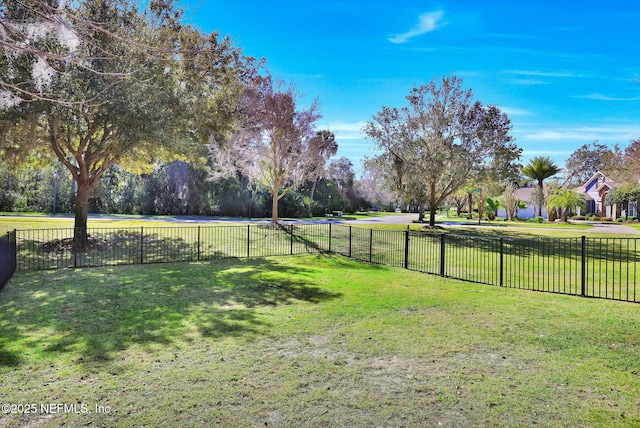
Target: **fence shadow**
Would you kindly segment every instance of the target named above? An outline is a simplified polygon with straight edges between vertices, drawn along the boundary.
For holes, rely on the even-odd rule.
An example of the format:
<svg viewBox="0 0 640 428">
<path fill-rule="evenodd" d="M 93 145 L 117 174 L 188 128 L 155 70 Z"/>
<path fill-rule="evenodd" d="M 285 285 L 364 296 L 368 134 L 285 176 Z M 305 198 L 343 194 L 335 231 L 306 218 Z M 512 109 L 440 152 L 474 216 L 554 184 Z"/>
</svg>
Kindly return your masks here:
<svg viewBox="0 0 640 428">
<path fill-rule="evenodd" d="M 18 275 L 0 297 L 0 332 L 7 347 L 0 349 L 0 365 L 19 365 L 22 360 L 21 355 L 8 349 L 24 349 L 28 352 L 80 352 L 84 361 L 109 360 L 117 352 L 133 346 L 170 346 L 176 342 L 204 337 L 219 339 L 231 336 L 259 336 L 268 332 L 272 326 L 259 312 L 260 308 L 294 304 L 301 301 L 316 304 L 339 297 L 339 293 L 326 291 L 312 281 L 309 268 L 279 264 L 267 259 L 226 260 L 197 262 L 187 265 L 168 264 L 148 266 L 126 266 L 115 268 L 86 269 L 28 273 Z"/>
<path fill-rule="evenodd" d="M 366 262 L 406 268 L 470 281 L 546 291 L 560 291 L 572 294 L 588 294 L 585 284 L 593 290 L 590 295 L 608 298 L 612 293 L 619 299 L 636 301 L 638 292 L 637 272 L 640 262 L 639 240 L 634 238 L 613 238 L 543 237 L 530 233 L 519 233 L 517 237 L 511 237 L 496 229 L 457 229 L 437 232 L 431 231 L 368 229 L 344 225 L 318 224 L 273 225 L 269 223 L 256 225 L 160 228 L 156 227 L 133 229 L 94 229 L 89 232 L 97 237 L 98 245 L 84 252 L 72 252 L 61 243 L 72 235 L 73 230 L 48 230 L 18 231 L 18 270 L 49 269 L 68 267 L 124 265 L 217 259 L 227 257 L 259 257 L 292 255 L 304 253 L 325 255 L 335 253 Z"/>
</svg>

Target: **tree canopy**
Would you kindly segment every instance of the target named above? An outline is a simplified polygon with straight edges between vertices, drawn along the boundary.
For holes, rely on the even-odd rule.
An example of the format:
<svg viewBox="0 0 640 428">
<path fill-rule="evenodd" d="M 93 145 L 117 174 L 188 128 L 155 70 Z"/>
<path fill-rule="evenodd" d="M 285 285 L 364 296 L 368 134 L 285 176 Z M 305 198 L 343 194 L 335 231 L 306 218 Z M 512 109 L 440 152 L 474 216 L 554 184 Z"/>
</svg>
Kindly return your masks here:
<svg viewBox="0 0 640 428">
<path fill-rule="evenodd" d="M 247 57 L 226 38 L 221 39 L 217 33 L 207 34 L 181 23 L 181 12 L 173 7 L 173 1 L 152 1 L 142 10 L 135 0 L 103 0 L 94 2 L 18 2 L 1 8 L 2 20 L 0 63 L 0 147 L 5 158 L 41 151 L 58 159 L 72 174 L 78 185 L 76 200 L 76 240 L 85 245 L 89 195 L 105 172 L 117 163 L 131 166 L 177 155 L 205 156 L 204 144 L 206 135 L 226 132 L 235 110 L 235 102 L 246 80 L 254 75 L 258 64 L 253 58 Z"/>
<path fill-rule="evenodd" d="M 430 209 L 430 225 L 435 225 L 435 211 L 448 196 L 454 193 L 471 178 L 480 175 L 481 171 L 495 170 L 498 164 L 507 165 L 520 157 L 521 149 L 515 145 L 510 134 L 511 124 L 506 114 L 494 106 L 484 106 L 478 101 L 473 101 L 472 91 L 462 89 L 462 79 L 455 76 L 439 79 L 435 78 L 428 84 L 413 88 L 406 98 L 409 104 L 403 108 L 383 107 L 362 130 L 383 153 L 374 162 L 387 171 L 385 175 L 394 179 L 396 190 L 401 194 L 420 200 L 426 201 Z"/>
<path fill-rule="evenodd" d="M 547 198 L 547 207 L 550 209 L 557 209 L 560 211 L 562 220 L 566 222 L 572 209 L 579 207 L 586 208 L 586 201 L 584 195 L 565 188 L 558 189 Z"/>
<path fill-rule="evenodd" d="M 565 181 L 575 186 L 582 185 L 597 172 L 605 168 L 608 158 L 613 154 L 607 146 L 594 140 L 591 145 L 585 144 L 572 153 L 566 162 L 565 167 L 566 176 Z"/>
<path fill-rule="evenodd" d="M 539 200 L 534 204 L 538 209 L 538 216 L 542 216 L 542 204 L 540 199 L 540 195 L 544 195 L 544 180 L 557 174 L 561 169 L 548 157 L 542 157 L 534 157 L 528 164 L 523 167 L 522 171 L 525 176 L 537 182 L 538 187 L 538 191 L 536 194 Z"/>
<path fill-rule="evenodd" d="M 214 177 L 232 174 L 239 171 L 267 190 L 272 196 L 272 223 L 278 223 L 278 201 L 284 197 L 288 191 L 317 176 L 317 170 L 323 166 L 327 153 L 334 152 L 335 139 L 325 139 L 326 134 L 314 132 L 315 122 L 320 118 L 317 99 L 306 109 L 299 109 L 297 102 L 298 96 L 294 86 L 275 81 L 269 76 L 257 80 L 257 84 L 245 90 L 239 107 L 240 119 L 226 139 L 220 140 L 212 140 L 210 147 L 210 155 L 217 169 L 214 173 Z"/>
</svg>

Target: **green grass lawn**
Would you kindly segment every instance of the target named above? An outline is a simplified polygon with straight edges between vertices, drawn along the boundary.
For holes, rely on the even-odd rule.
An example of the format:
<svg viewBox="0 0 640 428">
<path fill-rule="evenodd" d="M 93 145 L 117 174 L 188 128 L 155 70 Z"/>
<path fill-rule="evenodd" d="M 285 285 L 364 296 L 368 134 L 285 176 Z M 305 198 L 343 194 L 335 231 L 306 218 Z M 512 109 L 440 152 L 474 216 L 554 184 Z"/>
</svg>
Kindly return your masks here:
<svg viewBox="0 0 640 428">
<path fill-rule="evenodd" d="M 640 318 L 639 305 L 478 285 L 382 266 L 364 264 L 338 256 L 306 256 L 215 261 L 18 273 L 0 294 L 0 396 L 2 403 L 37 404 L 35 414 L 0 414 L 0 426 L 560 426 L 640 426 Z M 77 413 L 42 414 L 40 403 L 76 404 Z"/>
</svg>

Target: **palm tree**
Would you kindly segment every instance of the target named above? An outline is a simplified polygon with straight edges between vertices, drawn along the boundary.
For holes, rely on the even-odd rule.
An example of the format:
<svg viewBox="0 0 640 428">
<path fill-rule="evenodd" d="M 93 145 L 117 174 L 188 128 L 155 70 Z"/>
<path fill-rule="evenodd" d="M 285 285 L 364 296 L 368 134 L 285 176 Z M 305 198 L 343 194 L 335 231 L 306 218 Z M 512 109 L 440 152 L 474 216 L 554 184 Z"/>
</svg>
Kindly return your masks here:
<svg viewBox="0 0 640 428">
<path fill-rule="evenodd" d="M 523 174 L 527 177 L 538 182 L 538 186 L 541 192 L 544 190 L 543 181 L 547 178 L 551 177 L 561 171 L 549 157 L 534 157 L 529 163 L 529 164 L 523 167 Z M 538 206 L 538 216 L 542 216 L 542 206 Z"/>
<path fill-rule="evenodd" d="M 567 221 L 570 210 L 578 206 L 582 208 L 586 208 L 586 203 L 584 195 L 572 191 L 567 189 L 560 189 L 548 197 L 547 204 L 548 208 L 557 209 L 561 210 L 562 216 L 562 220 L 566 222 Z"/>
</svg>

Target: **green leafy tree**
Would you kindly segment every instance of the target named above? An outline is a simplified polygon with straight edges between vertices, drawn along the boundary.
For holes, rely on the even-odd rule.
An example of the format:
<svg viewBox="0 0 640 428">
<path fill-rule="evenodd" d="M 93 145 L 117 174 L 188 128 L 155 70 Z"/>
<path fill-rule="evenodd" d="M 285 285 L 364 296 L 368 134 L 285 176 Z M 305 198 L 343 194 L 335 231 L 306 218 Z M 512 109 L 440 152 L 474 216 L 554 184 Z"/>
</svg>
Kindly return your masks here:
<svg viewBox="0 0 640 428">
<path fill-rule="evenodd" d="M 406 98 L 410 105 L 400 108 L 383 107 L 362 130 L 383 153 L 378 157 L 381 165 L 389 171 L 386 175 L 394 177 L 396 191 L 410 199 L 420 200 L 424 194 L 430 211 L 429 225 L 434 226 L 436 209 L 452 194 L 482 170 L 491 168 L 498 159 L 506 157 L 518 159 L 521 151 L 514 143 L 510 135 L 511 125 L 507 116 L 495 106 L 484 106 L 479 102 L 473 102 L 472 90 L 463 90 L 461 78 L 455 76 L 432 80 L 429 84 L 413 88 Z"/>
<path fill-rule="evenodd" d="M 53 8 L 46 2 L 20 2 L 0 10 L 5 28 L 1 55 L 0 80 L 3 89 L 4 109 L 0 111 L 0 142 L 5 157 L 44 150 L 57 159 L 70 171 L 77 184 L 75 207 L 75 241 L 83 247 L 87 242 L 87 220 L 90 196 L 103 175 L 116 164 L 139 170 L 151 160 L 198 153 L 198 144 L 211 134 L 224 132 L 235 105 L 234 100 L 246 75 L 252 73 L 254 62 L 233 46 L 228 38 L 220 40 L 217 33 L 205 34 L 181 23 L 181 13 L 173 7 L 172 1 L 152 2 L 141 12 L 138 2 L 131 0 L 103 0 L 98 2 L 61 2 L 59 8 Z M 36 28 L 38 36 L 30 39 L 32 49 L 22 49 L 14 40 Z M 60 24 L 62 30 L 47 31 L 52 19 Z"/>
<path fill-rule="evenodd" d="M 640 197 L 640 185 L 636 183 L 626 184 L 616 188 L 607 195 L 607 204 L 614 204 L 618 203 L 626 205 L 626 210 L 627 216 L 629 211 L 629 203 L 632 202 L 636 204 L 636 207 L 639 207 Z"/>
<path fill-rule="evenodd" d="M 496 217 L 497 215 L 497 211 L 500 205 L 500 203 L 498 199 L 490 198 L 492 197 L 487 197 L 485 201 L 485 204 L 484 211 L 489 221 L 493 221 Z"/>
<path fill-rule="evenodd" d="M 527 165 L 523 167 L 522 171 L 525 176 L 536 181 L 539 189 L 538 196 L 544 193 L 544 180 L 557 174 L 560 170 L 549 157 L 534 157 Z M 541 200 L 537 198 L 535 205 L 538 209 L 538 216 L 542 216 L 542 207 Z"/>
<path fill-rule="evenodd" d="M 547 198 L 547 209 L 557 209 L 561 214 L 562 220 L 566 222 L 570 212 L 578 207 L 585 208 L 586 206 L 586 201 L 584 195 L 572 191 L 564 188 L 562 189 L 558 189 Z"/>
<path fill-rule="evenodd" d="M 577 187 L 583 184 L 597 172 L 603 170 L 606 165 L 606 161 L 612 154 L 611 150 L 606 146 L 595 141 L 590 144 L 592 145 L 585 144 L 572 153 L 566 162 L 565 167 L 566 175 L 565 182 Z"/>
</svg>

